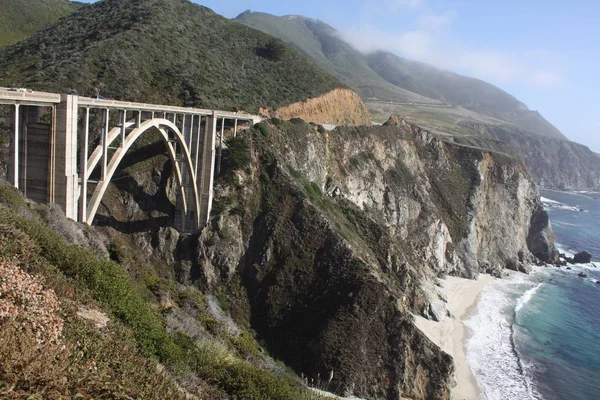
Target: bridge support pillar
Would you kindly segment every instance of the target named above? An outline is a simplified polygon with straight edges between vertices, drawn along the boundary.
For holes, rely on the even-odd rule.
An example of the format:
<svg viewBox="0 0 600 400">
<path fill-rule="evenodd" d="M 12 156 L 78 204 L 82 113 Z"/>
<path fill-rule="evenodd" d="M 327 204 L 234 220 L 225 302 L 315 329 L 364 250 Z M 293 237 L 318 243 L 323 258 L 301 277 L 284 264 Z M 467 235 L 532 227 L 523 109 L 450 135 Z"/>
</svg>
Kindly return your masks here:
<svg viewBox="0 0 600 400">
<path fill-rule="evenodd" d="M 55 158 L 51 163 L 54 188 L 52 202 L 60 206 L 63 210 L 68 218 L 76 220 L 78 216 L 77 209 L 79 191 L 78 186 L 77 159 L 77 139 L 78 107 L 78 97 L 71 95 L 61 95 L 61 102 L 56 107 L 56 116 L 54 122 L 54 136 L 52 146 L 52 158 Z"/>
<path fill-rule="evenodd" d="M 177 196 L 176 204 L 175 227 L 182 232 L 195 232 L 198 228 L 199 224 L 198 217 L 198 213 L 193 183 L 193 178 L 185 163 L 183 154 L 178 162 L 182 177 L 182 187 Z M 194 135 L 194 119 L 193 115 L 187 116 L 183 114 L 183 119 L 181 132 L 183 136 L 183 140 L 190 153 L 190 158 L 194 160 L 194 153 L 192 149 L 192 142 Z M 184 199 L 187 206 L 187 210 L 184 209 Z"/>
<path fill-rule="evenodd" d="M 9 178 L 10 183 L 16 188 L 19 189 L 20 185 L 20 143 L 22 135 L 21 109 L 19 104 L 15 104 L 11 113 L 12 129 L 11 144 Z"/>
<path fill-rule="evenodd" d="M 200 158 L 200 164 L 198 170 L 200 174 L 198 181 L 200 186 L 198 191 L 200 198 L 200 223 L 202 227 L 207 224 L 209 220 L 212 207 L 214 192 L 214 179 L 216 151 L 217 117 L 214 111 L 213 115 L 207 117 L 202 142 L 202 150 Z"/>
</svg>

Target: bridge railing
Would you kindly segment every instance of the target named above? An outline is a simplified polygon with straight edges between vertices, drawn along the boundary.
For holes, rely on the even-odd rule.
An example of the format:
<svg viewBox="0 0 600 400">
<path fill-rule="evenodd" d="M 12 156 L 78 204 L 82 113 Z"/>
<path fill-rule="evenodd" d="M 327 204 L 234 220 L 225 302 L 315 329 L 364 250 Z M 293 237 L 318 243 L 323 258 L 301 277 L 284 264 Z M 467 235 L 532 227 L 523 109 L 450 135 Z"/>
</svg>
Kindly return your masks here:
<svg viewBox="0 0 600 400">
<path fill-rule="evenodd" d="M 208 220 L 212 204 L 215 158 L 220 159 L 224 136 L 225 119 L 233 120 L 234 137 L 238 130 L 238 121 L 256 123 L 262 120 L 260 116 L 236 112 L 121 101 L 99 98 L 80 97 L 74 94 L 63 94 L 39 92 L 16 88 L 0 88 L 0 104 L 13 105 L 13 134 L 11 140 L 11 182 L 19 189 L 21 180 L 27 196 L 27 186 L 34 178 L 30 170 L 47 168 L 47 177 L 36 176 L 43 195 L 47 196 L 47 202 L 59 204 L 69 218 L 91 223 L 95 214 L 93 207 L 97 202 L 88 203 L 88 183 L 97 185 L 93 195 L 101 199 L 111 176 L 106 174 L 109 166 L 114 170 L 124 155 L 128 145 L 147 130 L 153 127 L 161 131 L 173 157 L 173 161 L 183 172 L 180 177 L 181 193 L 187 193 L 190 185 L 195 188 L 193 192 L 195 201 L 184 199 L 183 213 L 188 213 L 188 203 L 197 205 L 190 208 L 204 225 Z M 53 120 L 44 137 L 36 138 L 43 142 L 38 153 L 47 147 L 47 154 L 41 156 L 32 148 L 28 147 L 28 127 L 35 115 L 39 118 L 39 113 L 31 112 L 30 107 L 53 107 Z M 89 156 L 90 127 L 90 112 L 94 109 L 102 111 L 100 134 L 101 141 Z M 101 161 L 101 179 L 95 183 L 89 180 L 90 171 Z M 119 134 L 121 138 L 119 148 L 109 147 Z M 117 123 L 110 117 L 114 112 L 118 112 Z M 217 120 L 221 120 L 220 132 L 217 132 Z M 171 143 L 172 138 L 182 139 L 176 144 Z M 189 170 L 183 169 L 186 159 Z M 132 119 L 128 122 L 128 113 Z"/>
</svg>

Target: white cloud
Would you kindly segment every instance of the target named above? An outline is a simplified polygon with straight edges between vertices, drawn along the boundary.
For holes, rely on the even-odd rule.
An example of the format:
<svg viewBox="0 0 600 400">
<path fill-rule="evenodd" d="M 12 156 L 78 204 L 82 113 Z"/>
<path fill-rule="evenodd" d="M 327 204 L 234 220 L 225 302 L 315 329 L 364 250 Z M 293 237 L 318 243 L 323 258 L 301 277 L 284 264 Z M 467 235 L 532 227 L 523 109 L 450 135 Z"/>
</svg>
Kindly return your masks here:
<svg viewBox="0 0 600 400">
<path fill-rule="evenodd" d="M 532 81 L 538 86 L 543 87 L 554 87 L 559 86 L 563 83 L 561 77 L 557 74 L 553 72 L 547 71 L 540 71 L 535 73 L 534 73 L 532 77 Z"/>
<path fill-rule="evenodd" d="M 396 15 L 402 12 L 407 12 L 422 9 L 425 5 L 425 0 L 364 0 L 362 4 L 362 12 L 365 17 L 372 17 L 384 15 Z"/>
<path fill-rule="evenodd" d="M 544 88 L 549 88 L 561 85 L 563 81 L 558 71 L 560 64 L 557 56 L 550 53 L 536 50 L 514 53 L 488 48 L 476 48 L 467 45 L 450 34 L 451 26 L 458 17 L 454 10 L 436 14 L 427 8 L 423 0 L 386 0 L 386 3 L 393 3 L 398 7 L 405 7 L 409 6 L 413 8 L 414 28 L 398 32 L 381 29 L 381 25 L 364 21 L 362 25 L 354 27 L 342 33 L 343 38 L 352 44 L 359 50 L 365 52 L 384 50 L 393 52 L 401 56 L 430 64 L 448 70 L 501 84 L 519 83 Z M 370 0 L 364 4 L 370 4 Z"/>
<path fill-rule="evenodd" d="M 420 29 L 427 30 L 438 30 L 443 28 L 449 25 L 453 22 L 456 17 L 456 13 L 453 11 L 448 11 L 441 14 L 428 14 L 424 15 L 417 20 L 417 25 Z"/>
<path fill-rule="evenodd" d="M 397 12 L 403 9 L 408 8 L 413 8 L 413 9 L 422 7 L 424 4 L 424 0 L 386 0 L 382 2 L 394 12 Z"/>
</svg>

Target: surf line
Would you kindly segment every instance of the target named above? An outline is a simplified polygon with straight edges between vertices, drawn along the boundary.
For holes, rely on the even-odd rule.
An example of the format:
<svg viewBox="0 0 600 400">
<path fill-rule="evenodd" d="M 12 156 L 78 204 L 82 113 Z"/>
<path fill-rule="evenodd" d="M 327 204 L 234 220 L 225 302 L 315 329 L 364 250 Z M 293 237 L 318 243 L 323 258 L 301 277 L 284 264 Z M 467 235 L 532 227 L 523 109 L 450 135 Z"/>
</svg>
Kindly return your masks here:
<svg viewBox="0 0 600 400">
<path fill-rule="evenodd" d="M 517 360 L 517 372 L 521 375 L 529 396 L 532 400 L 536 398 L 532 385 L 527 378 L 525 367 L 518 351 L 517 350 L 515 340 L 515 326 L 517 323 L 517 315 L 524 305 L 528 303 L 536 292 L 544 283 L 539 283 L 538 285 L 528 290 L 518 299 L 513 311 L 513 322 L 510 326 L 510 333 L 509 337 L 511 349 Z"/>
</svg>

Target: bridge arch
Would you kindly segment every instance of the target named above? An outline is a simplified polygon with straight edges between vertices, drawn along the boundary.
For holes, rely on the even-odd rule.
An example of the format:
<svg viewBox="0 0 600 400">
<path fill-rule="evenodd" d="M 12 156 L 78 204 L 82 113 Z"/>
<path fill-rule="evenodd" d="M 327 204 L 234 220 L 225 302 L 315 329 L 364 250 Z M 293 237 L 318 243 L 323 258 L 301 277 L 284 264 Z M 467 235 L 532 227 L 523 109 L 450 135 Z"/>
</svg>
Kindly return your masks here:
<svg viewBox="0 0 600 400">
<path fill-rule="evenodd" d="M 169 156 L 173 164 L 176 177 L 183 201 L 183 211 L 187 214 L 190 205 L 187 204 L 186 187 L 187 186 L 192 190 L 193 200 L 194 203 L 191 205 L 196 212 L 196 224 L 199 225 L 200 196 L 198 192 L 196 172 L 192 160 L 191 155 L 183 135 L 177 126 L 173 122 L 163 118 L 154 118 L 143 122 L 126 136 L 124 141 L 111 157 L 106 169 L 106 177 L 97 184 L 87 209 L 87 214 L 85 222 L 90 225 L 92 224 L 101 201 L 119 164 L 120 164 L 127 152 L 136 141 L 143 134 L 150 129 L 155 128 L 159 131 L 167 146 Z M 176 141 L 191 181 L 189 185 L 185 185 L 183 174 L 178 162 L 176 149 L 170 141 L 169 133 L 172 133 Z M 89 174 L 100 158 L 102 149 L 96 149 L 88 161 L 88 165 L 93 168 L 88 169 Z M 111 132 L 107 139 L 109 143 L 113 141 L 116 136 L 116 130 Z M 127 123 L 127 127 L 133 126 L 133 123 Z M 87 179 L 89 175 L 83 178 Z"/>
</svg>

